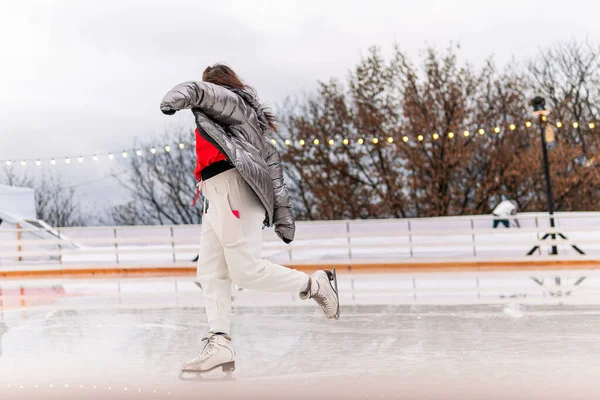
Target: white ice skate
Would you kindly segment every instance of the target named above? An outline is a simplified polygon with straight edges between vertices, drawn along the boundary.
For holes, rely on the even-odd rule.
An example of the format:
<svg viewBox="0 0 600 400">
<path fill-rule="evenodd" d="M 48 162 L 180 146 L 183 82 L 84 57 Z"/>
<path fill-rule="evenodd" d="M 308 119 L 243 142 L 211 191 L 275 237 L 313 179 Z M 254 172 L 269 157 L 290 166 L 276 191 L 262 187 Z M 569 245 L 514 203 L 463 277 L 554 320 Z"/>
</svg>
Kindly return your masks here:
<svg viewBox="0 0 600 400">
<path fill-rule="evenodd" d="M 199 380 L 203 379 L 203 374 L 221 368 L 226 374 L 225 379 L 231 379 L 231 374 L 235 369 L 235 353 L 229 337 L 222 335 L 217 335 L 210 333 L 207 338 L 201 339 L 206 342 L 202 351 L 197 357 L 185 363 L 182 367 L 181 373 L 179 377 L 182 380 Z"/>
<path fill-rule="evenodd" d="M 318 305 L 321 306 L 327 318 L 332 319 L 339 319 L 339 301 L 336 272 L 335 268 L 330 271 L 318 270 L 309 277 L 309 286 L 307 291 L 299 293 L 302 299 L 307 299 L 311 298 L 315 300 Z"/>
</svg>

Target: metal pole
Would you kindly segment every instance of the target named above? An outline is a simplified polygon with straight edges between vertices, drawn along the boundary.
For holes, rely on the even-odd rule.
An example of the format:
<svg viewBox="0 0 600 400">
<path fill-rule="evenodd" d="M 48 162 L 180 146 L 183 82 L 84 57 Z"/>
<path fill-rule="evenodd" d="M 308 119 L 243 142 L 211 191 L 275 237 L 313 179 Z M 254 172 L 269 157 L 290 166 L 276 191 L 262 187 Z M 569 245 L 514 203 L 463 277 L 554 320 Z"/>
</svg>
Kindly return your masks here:
<svg viewBox="0 0 600 400">
<path fill-rule="evenodd" d="M 352 260 L 352 248 L 351 241 L 350 228 L 349 221 L 346 221 L 347 242 L 348 248 L 348 252 L 349 260 Z"/>
<path fill-rule="evenodd" d="M 114 245 L 116 252 L 116 263 L 119 264 L 118 244 L 117 235 L 117 229 L 115 228 L 113 228 L 115 243 L 114 241 Z M 120 289 L 120 285 L 119 283 L 119 287 Z"/>
<path fill-rule="evenodd" d="M 551 183 L 549 166 L 546 141 L 544 131 L 545 126 L 545 122 L 542 115 L 539 115 L 539 121 L 540 131 L 542 147 L 543 165 L 545 177 L 546 185 L 546 190 L 548 206 L 548 210 L 550 217 L 550 223 L 551 229 L 555 229 L 555 224 L 553 215 L 554 213 L 554 204 Z M 557 246 L 553 242 L 551 255 L 558 255 Z M 556 234 L 552 233 L 550 236 L 552 241 L 556 241 Z"/>
<path fill-rule="evenodd" d="M 176 258 L 175 247 L 174 234 L 174 230 L 172 226 L 170 228 L 170 232 L 172 249 L 172 253 L 173 263 L 176 264 Z"/>
<path fill-rule="evenodd" d="M 411 221 L 409 218 L 408 222 L 408 226 L 409 242 L 410 254 L 410 258 L 413 258 L 414 256 L 412 241 L 412 232 Z"/>
</svg>

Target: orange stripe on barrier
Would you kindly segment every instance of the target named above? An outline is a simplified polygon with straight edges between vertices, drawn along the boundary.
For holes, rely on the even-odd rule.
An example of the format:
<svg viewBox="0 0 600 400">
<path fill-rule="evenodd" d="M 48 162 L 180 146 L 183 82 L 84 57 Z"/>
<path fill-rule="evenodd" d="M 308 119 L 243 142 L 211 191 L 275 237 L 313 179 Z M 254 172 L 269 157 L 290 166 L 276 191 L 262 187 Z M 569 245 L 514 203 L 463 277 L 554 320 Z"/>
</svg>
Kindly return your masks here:
<svg viewBox="0 0 600 400">
<path fill-rule="evenodd" d="M 498 261 L 492 262 L 479 262 L 475 261 L 455 262 L 400 263 L 372 264 L 355 264 L 351 265 L 337 264 L 303 265 L 295 265 L 291 267 L 304 272 L 312 272 L 318 269 L 328 269 L 335 268 L 341 272 L 363 273 L 424 272 L 458 272 L 481 271 L 513 271 L 546 270 L 591 269 L 600 269 L 600 260 L 565 261 L 561 260 L 533 260 L 527 261 L 502 262 Z M 196 265 L 176 267 L 158 267 L 136 266 L 125 268 L 106 267 L 102 268 L 39 270 L 6 271 L 0 272 L 0 277 L 6 278 L 34 279 L 63 277 L 67 278 L 120 277 L 141 277 L 194 276 L 196 272 Z"/>
</svg>

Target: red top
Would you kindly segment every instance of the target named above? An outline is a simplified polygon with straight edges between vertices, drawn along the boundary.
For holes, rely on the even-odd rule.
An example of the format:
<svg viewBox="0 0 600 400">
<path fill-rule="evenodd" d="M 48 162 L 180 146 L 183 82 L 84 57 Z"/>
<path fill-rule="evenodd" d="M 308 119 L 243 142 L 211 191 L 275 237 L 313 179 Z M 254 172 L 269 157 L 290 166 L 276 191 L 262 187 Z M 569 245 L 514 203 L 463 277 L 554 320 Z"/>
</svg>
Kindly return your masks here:
<svg viewBox="0 0 600 400">
<path fill-rule="evenodd" d="M 201 179 L 201 171 L 206 167 L 216 162 L 226 160 L 226 156 L 220 152 L 217 148 L 203 138 L 200 134 L 198 129 L 195 130 L 196 138 L 196 150 L 197 160 L 195 169 L 194 173 L 198 181 L 202 180 Z"/>
</svg>

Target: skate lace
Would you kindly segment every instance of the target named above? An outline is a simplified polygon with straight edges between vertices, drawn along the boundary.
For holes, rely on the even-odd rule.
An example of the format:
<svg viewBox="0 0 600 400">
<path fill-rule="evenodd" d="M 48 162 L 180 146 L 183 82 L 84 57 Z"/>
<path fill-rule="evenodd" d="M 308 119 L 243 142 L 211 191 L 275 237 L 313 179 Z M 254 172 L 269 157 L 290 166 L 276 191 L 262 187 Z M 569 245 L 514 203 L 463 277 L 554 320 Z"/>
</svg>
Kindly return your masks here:
<svg viewBox="0 0 600 400">
<path fill-rule="evenodd" d="M 206 342 L 202 351 L 192 362 L 197 362 L 206 360 L 212 353 L 215 347 L 215 338 L 216 337 L 212 336 L 210 337 L 206 337 L 201 340 Z"/>
<path fill-rule="evenodd" d="M 317 304 L 322 307 L 329 311 L 332 311 L 333 306 L 330 302 L 328 298 L 328 297 L 321 293 L 320 294 L 320 290 L 318 290 L 313 296 L 314 299 Z"/>
</svg>

